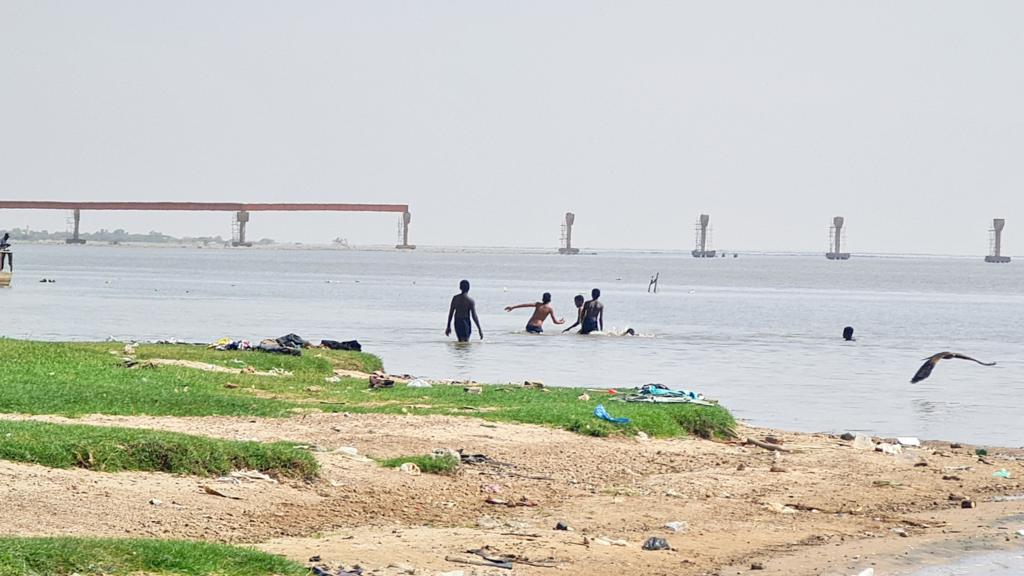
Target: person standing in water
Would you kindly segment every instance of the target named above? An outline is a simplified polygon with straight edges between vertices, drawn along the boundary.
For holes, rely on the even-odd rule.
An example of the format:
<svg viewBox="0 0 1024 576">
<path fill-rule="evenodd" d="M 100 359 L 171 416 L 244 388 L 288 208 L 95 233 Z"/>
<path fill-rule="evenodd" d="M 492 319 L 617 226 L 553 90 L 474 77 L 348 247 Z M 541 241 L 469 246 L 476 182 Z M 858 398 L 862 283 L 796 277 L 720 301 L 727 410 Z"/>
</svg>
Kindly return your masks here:
<svg viewBox="0 0 1024 576">
<path fill-rule="evenodd" d="M 601 292 L 596 288 L 592 290 L 592 299 L 584 304 L 582 309 L 583 319 L 580 334 L 587 334 L 597 331 L 603 331 L 603 314 L 604 308 L 599 299 Z"/>
<path fill-rule="evenodd" d="M 0 241 L 0 271 L 4 270 L 5 262 L 9 265 L 11 273 L 13 270 L 13 254 L 10 250 L 9 233 L 5 233 Z"/>
<path fill-rule="evenodd" d="M 583 317 L 583 306 L 585 302 L 585 297 L 582 295 L 576 295 L 574 298 L 574 303 L 577 309 L 577 318 L 575 323 L 563 330 L 563 333 L 568 331 L 578 326 L 582 323 Z"/>
<path fill-rule="evenodd" d="M 533 315 L 526 325 L 526 332 L 534 334 L 541 334 L 543 331 L 543 323 L 549 315 L 554 324 L 564 324 L 564 319 L 557 319 L 551 305 L 551 294 L 546 292 L 542 296 L 542 302 L 529 303 L 505 307 L 506 313 L 516 309 L 534 307 Z"/>
<path fill-rule="evenodd" d="M 468 280 L 461 280 L 459 286 L 461 292 L 452 298 L 445 335 L 450 337 L 452 330 L 452 324 L 454 318 L 455 330 L 459 342 L 468 342 L 472 332 L 471 320 L 475 323 L 481 340 L 483 339 L 483 334 L 476 311 L 474 300 L 468 296 L 470 285 Z"/>
</svg>

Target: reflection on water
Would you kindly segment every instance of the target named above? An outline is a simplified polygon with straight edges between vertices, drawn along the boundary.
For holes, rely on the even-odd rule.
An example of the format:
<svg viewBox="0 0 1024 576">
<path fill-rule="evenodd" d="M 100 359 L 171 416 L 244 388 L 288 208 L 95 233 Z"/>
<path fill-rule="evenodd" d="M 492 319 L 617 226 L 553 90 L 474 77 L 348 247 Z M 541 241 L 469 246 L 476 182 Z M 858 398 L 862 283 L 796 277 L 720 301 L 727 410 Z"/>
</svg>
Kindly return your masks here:
<svg viewBox="0 0 1024 576">
<path fill-rule="evenodd" d="M 473 365 L 473 349 L 483 345 L 483 341 L 475 342 L 463 342 L 453 341 L 448 344 L 447 348 L 450 352 L 451 356 L 451 364 L 457 372 L 462 373 L 470 371 Z"/>
<path fill-rule="evenodd" d="M 1024 266 L 992 266 L 978 260 L 856 258 L 839 264 L 820 257 L 743 257 L 736 259 L 693 259 L 687 255 L 636 253 L 570 257 L 555 255 L 308 250 L 280 251 L 112 247 L 22 246 L 15 288 L 1 292 L 4 335 L 48 339 L 178 339 L 207 342 L 225 336 L 254 339 L 294 332 L 308 338 L 358 339 L 368 351 L 380 354 L 391 372 L 492 382 L 541 380 L 550 385 L 627 388 L 653 382 L 702 391 L 754 424 L 813 431 L 855 431 L 1017 446 L 1024 445 L 1024 410 L 1019 401 L 1024 382 Z M 606 326 L 631 327 L 651 338 L 577 336 L 552 329 L 540 337 L 523 334 L 523 316 L 504 312 L 504 306 L 532 300 L 549 290 L 561 316 L 573 309 L 572 296 L 601 287 Z M 449 303 L 462 277 L 470 279 L 486 339 L 461 346 L 442 334 Z M 927 381 L 912 385 L 908 381 L 926 355 L 950 349 L 1000 363 L 991 369 L 966 362 L 944 361 Z M 647 281 L 660 271 L 660 293 L 647 293 Z M 840 336 L 845 325 L 855 327 L 857 342 L 844 342 Z M 56 278 L 56 284 L 37 284 L 41 277 Z"/>
</svg>

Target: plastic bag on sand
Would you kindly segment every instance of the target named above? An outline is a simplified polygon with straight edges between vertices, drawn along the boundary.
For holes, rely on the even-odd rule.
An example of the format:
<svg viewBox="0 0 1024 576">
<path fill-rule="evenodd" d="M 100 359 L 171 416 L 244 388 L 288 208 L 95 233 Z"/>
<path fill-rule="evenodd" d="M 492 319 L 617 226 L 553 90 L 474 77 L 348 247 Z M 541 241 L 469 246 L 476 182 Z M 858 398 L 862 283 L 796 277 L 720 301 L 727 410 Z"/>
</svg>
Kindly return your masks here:
<svg viewBox="0 0 1024 576">
<path fill-rule="evenodd" d="M 882 453 L 895 456 L 900 454 L 903 452 L 902 447 L 897 444 L 879 443 L 877 447 Z"/>
<path fill-rule="evenodd" d="M 867 568 L 861 572 L 856 575 L 857 576 L 875 576 L 875 572 L 873 568 Z"/>
<path fill-rule="evenodd" d="M 865 435 L 857 434 L 853 442 L 853 446 L 855 449 L 866 450 L 873 450 L 875 447 L 875 445 L 871 438 Z"/>
<path fill-rule="evenodd" d="M 416 378 L 407 384 L 408 387 L 417 388 L 429 388 L 433 386 L 428 381 L 421 378 Z"/>
<path fill-rule="evenodd" d="M 670 530 L 674 533 L 685 532 L 688 528 L 688 523 L 685 521 L 676 521 L 665 524 L 665 527 Z"/>
<path fill-rule="evenodd" d="M 401 465 L 399 469 L 402 472 L 410 475 L 417 476 L 421 474 L 421 470 L 417 464 L 410 462 L 406 462 Z"/>
<path fill-rule="evenodd" d="M 658 550 L 671 550 L 671 546 L 669 544 L 664 538 L 651 537 L 646 540 L 642 546 L 643 550 L 653 551 Z"/>
</svg>

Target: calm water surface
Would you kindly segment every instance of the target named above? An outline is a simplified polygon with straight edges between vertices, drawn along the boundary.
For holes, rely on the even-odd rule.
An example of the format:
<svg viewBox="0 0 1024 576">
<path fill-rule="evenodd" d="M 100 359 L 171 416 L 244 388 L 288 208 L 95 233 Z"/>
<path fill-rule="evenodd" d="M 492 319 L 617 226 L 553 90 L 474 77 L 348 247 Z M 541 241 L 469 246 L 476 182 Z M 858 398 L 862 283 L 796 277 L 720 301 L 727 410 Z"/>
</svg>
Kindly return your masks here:
<svg viewBox="0 0 1024 576">
<path fill-rule="evenodd" d="M 697 390 L 719 400 L 752 424 L 810 431 L 860 431 L 1011 446 L 1024 446 L 1024 263 L 989 265 L 979 259 L 858 257 L 846 262 L 830 262 L 819 256 L 752 256 L 701 261 L 678 253 L 608 253 L 567 257 L 551 254 L 413 251 L 270 250 L 28 245 L 17 247 L 18 269 L 13 288 L 0 292 L 3 334 L 9 337 L 66 340 L 173 338 L 207 342 L 223 336 L 256 339 L 295 332 L 308 338 L 358 339 L 368 351 L 382 355 L 389 371 L 494 382 L 540 379 L 551 385 L 628 388 L 652 381 Z M 602 288 L 608 328 L 632 327 L 648 337 L 562 336 L 553 326 L 541 337 L 522 333 L 528 311 L 503 312 L 504 305 L 538 300 L 542 291 L 552 291 L 557 314 L 572 317 L 572 295 Z M 462 277 L 471 280 L 486 338 L 467 346 L 454 344 L 443 335 L 448 303 Z M 926 355 L 949 349 L 1000 363 L 992 369 L 957 360 L 943 363 L 929 380 L 912 386 L 908 380 Z M 845 324 L 856 327 L 857 343 L 846 343 L 839 337 Z M 648 278 L 661 273 L 661 292 L 647 294 Z"/>
<path fill-rule="evenodd" d="M 960 560 L 950 565 L 931 567 L 914 573 L 913 576 L 1019 576 L 1024 573 L 1024 554 L 1018 552 L 1003 552 L 972 556 Z"/>
</svg>

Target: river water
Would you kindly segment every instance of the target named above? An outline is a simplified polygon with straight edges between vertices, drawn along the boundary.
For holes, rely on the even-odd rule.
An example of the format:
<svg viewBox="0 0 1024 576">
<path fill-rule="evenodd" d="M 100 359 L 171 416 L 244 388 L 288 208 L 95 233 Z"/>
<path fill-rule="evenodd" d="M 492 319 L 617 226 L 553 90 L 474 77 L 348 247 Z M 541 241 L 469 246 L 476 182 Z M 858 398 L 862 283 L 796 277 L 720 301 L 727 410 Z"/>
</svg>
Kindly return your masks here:
<svg viewBox="0 0 1024 576">
<path fill-rule="evenodd" d="M 540 379 L 551 385 L 628 388 L 652 381 L 701 391 L 752 424 L 807 431 L 853 431 L 1024 447 L 1024 263 L 987 264 L 977 258 L 859 257 L 835 263 L 818 256 L 757 255 L 701 260 L 679 253 L 612 252 L 572 256 L 492 250 L 376 251 L 313 249 L 216 249 L 107 246 L 18 245 L 14 287 L 0 292 L 4 336 L 53 340 L 162 339 L 209 341 L 222 337 L 257 339 L 295 332 L 307 338 L 358 339 L 366 350 L 381 355 L 390 372 L 502 382 Z M 557 314 L 573 317 L 572 295 L 602 288 L 607 328 L 633 327 L 642 337 L 563 335 L 552 326 L 540 337 L 523 333 L 528 311 L 503 312 L 504 305 L 534 301 L 550 290 Z M 462 277 L 471 280 L 486 339 L 459 346 L 443 335 L 448 303 Z M 924 357 L 947 349 L 999 363 L 991 368 L 956 360 L 941 363 L 931 378 L 915 385 L 908 382 Z M 857 342 L 844 342 L 840 335 L 845 325 L 855 326 Z M 648 278 L 660 272 L 660 292 L 647 293 Z"/>
<path fill-rule="evenodd" d="M 1020 550 L 1011 552 L 1002 552 L 971 556 L 960 559 L 951 564 L 940 566 L 934 566 L 915 572 L 911 576 L 1019 576 L 1024 573 L 1024 554 Z"/>
</svg>

